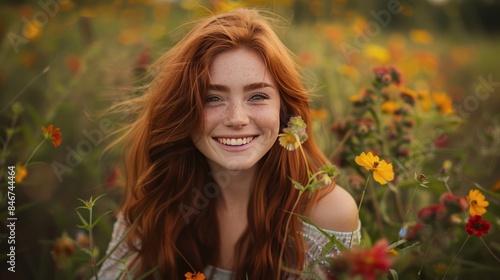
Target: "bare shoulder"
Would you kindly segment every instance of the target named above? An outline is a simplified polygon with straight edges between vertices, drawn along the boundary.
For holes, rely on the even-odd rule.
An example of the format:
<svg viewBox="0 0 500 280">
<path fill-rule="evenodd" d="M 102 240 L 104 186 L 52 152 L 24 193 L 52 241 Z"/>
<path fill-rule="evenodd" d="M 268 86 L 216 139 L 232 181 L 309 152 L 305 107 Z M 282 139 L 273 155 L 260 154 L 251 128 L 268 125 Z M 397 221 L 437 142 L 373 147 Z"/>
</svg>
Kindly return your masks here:
<svg viewBox="0 0 500 280">
<path fill-rule="evenodd" d="M 349 232 L 354 230 L 358 227 L 357 214 L 358 210 L 357 205 L 353 197 L 343 188 L 337 185 L 333 190 L 321 198 L 312 206 L 308 216 L 316 225 L 324 229 L 342 232 Z"/>
</svg>

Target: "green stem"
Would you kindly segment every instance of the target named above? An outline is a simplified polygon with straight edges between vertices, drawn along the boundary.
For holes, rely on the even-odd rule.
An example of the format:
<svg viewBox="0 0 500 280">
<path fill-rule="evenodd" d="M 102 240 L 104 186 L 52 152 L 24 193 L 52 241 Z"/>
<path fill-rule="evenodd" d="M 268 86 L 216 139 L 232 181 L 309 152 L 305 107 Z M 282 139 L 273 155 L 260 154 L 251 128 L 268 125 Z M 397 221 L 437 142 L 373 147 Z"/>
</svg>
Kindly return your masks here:
<svg viewBox="0 0 500 280">
<path fill-rule="evenodd" d="M 288 230 L 290 222 L 296 207 L 297 206 L 304 191 L 299 191 L 299 194 L 293 206 L 290 214 L 287 220 L 285 227 L 285 234 L 282 247 L 281 247 L 279 259 L 278 275 L 277 279 L 280 279 L 281 275 L 283 254 L 284 252 L 284 248 L 286 247 L 286 243 L 288 234 Z"/>
<path fill-rule="evenodd" d="M 486 243 L 482 237 L 478 238 L 480 239 L 487 249 L 492 256 L 499 262 L 500 262 L 500 260 L 489 247 Z"/>
<path fill-rule="evenodd" d="M 377 224 L 381 234 L 384 235 L 384 229 L 382 221 L 382 217 L 380 215 L 381 211 L 378 209 L 380 209 L 377 198 L 376 199 L 375 193 L 375 189 L 374 189 L 372 184 L 370 184 L 370 194 L 372 202 L 373 202 L 374 212 L 377 219 Z"/>
<path fill-rule="evenodd" d="M 447 268 L 444 275 L 443 276 L 442 280 L 444 280 L 449 270 L 456 258 L 460 253 L 469 239 L 471 235 L 468 235 L 466 239 L 459 250 L 457 254 L 456 254 Z"/>
<path fill-rule="evenodd" d="M 413 202 L 415 196 L 418 188 L 418 185 L 416 185 L 412 194 L 409 205 L 408 207 L 403 221 L 402 228 L 404 228 L 406 224 Z M 400 234 L 399 233 L 397 242 L 398 241 L 402 238 Z"/>
<path fill-rule="evenodd" d="M 428 254 L 430 250 L 435 239 L 436 235 L 434 234 L 432 237 L 432 238 L 429 243 L 429 246 L 428 246 L 426 251 L 424 255 L 424 260 L 425 258 Z M 420 279 L 421 274 L 423 267 L 424 263 L 422 262 L 417 275 L 417 279 Z"/>
<path fill-rule="evenodd" d="M 94 248 L 93 228 L 92 224 L 93 224 L 92 218 L 93 219 L 92 215 L 93 211 L 92 206 L 89 208 L 90 215 L 89 216 L 89 242 L 91 258 L 92 265 L 94 272 L 95 279 L 98 280 L 98 273 L 96 261 L 94 252 L 93 248 Z"/>
<path fill-rule="evenodd" d="M 354 232 L 357 227 L 356 226 L 357 223 L 359 218 L 359 214 L 361 209 L 365 194 L 368 183 L 371 177 L 371 172 L 365 183 L 360 201 L 358 208 L 357 214 L 355 219 L 353 223 L 351 235 L 349 243 L 349 248 L 351 247 L 353 238 Z"/>
<path fill-rule="evenodd" d="M 448 178 L 445 178 L 443 181 L 444 185 L 449 193 L 452 194 L 452 192 L 448 184 Z"/>
<path fill-rule="evenodd" d="M 47 139 L 48 138 L 44 138 L 42 142 L 40 142 L 40 143 L 34 150 L 31 154 L 30 156 L 24 165 L 24 167 L 26 167 L 33 156 L 41 146 Z"/>
<path fill-rule="evenodd" d="M 308 161 L 304 152 L 303 147 L 302 149 L 302 144 L 300 144 L 299 147 L 300 150 L 306 165 L 306 169 L 308 173 L 308 177 L 310 174 L 310 169 L 309 171 Z"/>
<path fill-rule="evenodd" d="M 344 146 L 348 139 L 352 136 L 353 132 L 352 128 L 351 130 L 348 131 L 335 148 L 333 152 L 331 153 L 329 158 L 331 159 L 336 155 L 339 150 L 340 152 L 340 148 Z"/>
<path fill-rule="evenodd" d="M 6 153 L 7 149 L 7 148 L 12 137 L 12 134 L 14 133 L 7 133 L 7 137 L 5 141 L 3 146 L 2 151 L 0 158 L 0 160 L 4 160 L 3 159 Z M 15 116 L 13 117 L 10 129 L 13 130 L 14 127 L 17 120 L 17 115 L 13 115 Z"/>
</svg>

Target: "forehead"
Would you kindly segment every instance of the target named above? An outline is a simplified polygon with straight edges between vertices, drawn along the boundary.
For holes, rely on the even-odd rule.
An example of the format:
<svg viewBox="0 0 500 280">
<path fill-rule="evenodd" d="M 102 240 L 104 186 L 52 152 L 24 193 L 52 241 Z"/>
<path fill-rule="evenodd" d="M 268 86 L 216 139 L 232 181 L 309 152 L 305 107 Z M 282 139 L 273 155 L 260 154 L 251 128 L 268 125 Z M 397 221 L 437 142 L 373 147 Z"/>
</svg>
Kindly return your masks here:
<svg viewBox="0 0 500 280">
<path fill-rule="evenodd" d="M 267 82 L 275 85 L 274 80 L 270 75 L 262 58 L 258 53 L 252 50 L 243 48 L 236 49 L 225 51 L 217 55 L 210 66 L 210 82 L 217 84 L 232 85 L 248 83 L 263 82 Z"/>
</svg>

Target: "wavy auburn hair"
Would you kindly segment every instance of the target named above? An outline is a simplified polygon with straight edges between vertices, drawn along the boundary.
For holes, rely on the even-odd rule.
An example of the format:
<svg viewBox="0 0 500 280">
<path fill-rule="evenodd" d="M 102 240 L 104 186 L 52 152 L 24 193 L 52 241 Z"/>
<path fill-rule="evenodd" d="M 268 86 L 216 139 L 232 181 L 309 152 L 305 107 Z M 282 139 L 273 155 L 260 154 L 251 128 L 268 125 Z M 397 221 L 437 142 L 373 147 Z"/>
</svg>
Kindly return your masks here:
<svg viewBox="0 0 500 280">
<path fill-rule="evenodd" d="M 286 124 L 289 116 L 300 115 L 307 124 L 309 139 L 303 145 L 309 166 L 315 173 L 327 160 L 315 143 L 311 130 L 309 99 L 293 56 L 271 28 L 271 21 L 256 10 L 238 9 L 200 21 L 184 38 L 162 56 L 152 67 L 153 73 L 151 82 L 144 94 L 127 102 L 134 105 L 128 107 L 137 117 L 124 136 L 125 151 L 126 189 L 121 210 L 132 227 L 127 240 L 129 246 L 138 252 L 137 265 L 137 276 L 158 266 L 156 275 L 164 279 L 183 279 L 185 273 L 192 270 L 201 271 L 209 264 L 215 264 L 219 256 L 219 236 L 214 199 L 218 191 L 213 178 L 216 174 L 211 174 L 206 159 L 196 148 L 191 139 L 191 132 L 202 129 L 205 97 L 209 82 L 209 67 L 216 56 L 225 51 L 237 48 L 245 48 L 255 51 L 260 55 L 277 85 L 281 100 L 281 123 Z M 260 170 L 254 179 L 248 210 L 248 227 L 237 244 L 234 270 L 236 279 L 275 279 L 279 265 L 280 249 L 285 246 L 284 266 L 300 273 L 305 261 L 305 250 L 301 234 L 301 222 L 295 218 L 291 220 L 289 231 L 285 232 L 286 222 L 298 197 L 298 191 L 293 188 L 289 176 L 304 184 L 308 180 L 305 162 L 298 151 L 290 152 L 276 143 L 259 162 Z M 302 214 L 306 213 L 308 206 L 331 188 L 316 192 L 312 197 L 302 196 L 295 211 Z M 287 244 L 283 244 L 286 234 L 290 235 Z"/>
</svg>

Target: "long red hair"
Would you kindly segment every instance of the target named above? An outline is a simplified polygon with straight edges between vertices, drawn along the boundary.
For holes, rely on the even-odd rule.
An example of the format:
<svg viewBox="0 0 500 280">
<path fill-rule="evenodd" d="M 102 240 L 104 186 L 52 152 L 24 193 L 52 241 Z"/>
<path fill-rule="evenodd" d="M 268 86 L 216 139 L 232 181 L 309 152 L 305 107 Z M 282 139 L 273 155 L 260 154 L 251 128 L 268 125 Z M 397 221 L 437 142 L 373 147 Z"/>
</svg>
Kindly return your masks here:
<svg viewBox="0 0 500 280">
<path fill-rule="evenodd" d="M 200 21 L 184 38 L 162 56 L 152 67 L 152 79 L 144 93 L 135 99 L 127 101 L 127 110 L 135 112 L 136 119 L 128 129 L 124 137 L 125 148 L 126 190 L 121 209 L 128 223 L 133 225 L 127 240 L 129 246 L 138 252 L 138 275 L 157 267 L 157 274 L 163 279 L 183 279 L 185 273 L 192 270 L 201 271 L 208 265 L 217 262 L 219 246 L 219 236 L 214 199 L 218 191 L 213 177 L 225 174 L 211 174 L 205 158 L 195 147 L 191 139 L 191 132 L 202 128 L 204 98 L 209 81 L 209 66 L 217 54 L 235 48 L 246 47 L 260 54 L 278 87 L 282 105 L 280 120 L 285 126 L 290 116 L 301 116 L 307 125 L 309 138 L 303 145 L 309 166 L 315 173 L 327 160 L 316 144 L 312 136 L 308 93 L 302 83 L 302 78 L 293 56 L 273 31 L 269 19 L 257 11 L 249 9 L 238 9 Z M 273 279 L 277 274 L 281 247 L 286 246 L 284 259 L 285 267 L 301 270 L 305 260 L 305 251 L 301 234 L 301 222 L 293 217 L 287 233 L 285 226 L 298 195 L 289 178 L 306 184 L 307 178 L 306 164 L 298 151 L 289 152 L 277 142 L 259 162 L 260 171 L 254 181 L 248 209 L 248 226 L 236 248 L 237 259 L 234 269 L 236 279 Z M 302 196 L 295 212 L 304 214 L 312 203 L 330 188 L 316 192 L 311 198 L 307 195 Z M 286 234 L 289 240 L 284 244 Z"/>
</svg>

